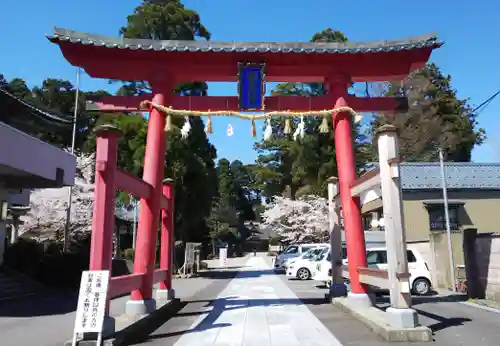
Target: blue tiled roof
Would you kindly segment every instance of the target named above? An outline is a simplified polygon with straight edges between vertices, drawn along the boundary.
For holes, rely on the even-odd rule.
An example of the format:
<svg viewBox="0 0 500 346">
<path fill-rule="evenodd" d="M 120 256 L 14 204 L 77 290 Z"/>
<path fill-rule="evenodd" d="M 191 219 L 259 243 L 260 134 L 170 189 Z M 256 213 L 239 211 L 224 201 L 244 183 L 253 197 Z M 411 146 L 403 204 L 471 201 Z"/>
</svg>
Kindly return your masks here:
<svg viewBox="0 0 500 346">
<path fill-rule="evenodd" d="M 451 163 L 445 163 L 445 171 L 447 178 L 447 188 L 465 189 L 469 188 L 478 189 L 500 189 L 500 163 Z M 438 162 L 405 162 L 400 165 L 401 171 L 401 181 L 403 189 L 430 189 L 441 188 L 440 167 Z"/>
</svg>

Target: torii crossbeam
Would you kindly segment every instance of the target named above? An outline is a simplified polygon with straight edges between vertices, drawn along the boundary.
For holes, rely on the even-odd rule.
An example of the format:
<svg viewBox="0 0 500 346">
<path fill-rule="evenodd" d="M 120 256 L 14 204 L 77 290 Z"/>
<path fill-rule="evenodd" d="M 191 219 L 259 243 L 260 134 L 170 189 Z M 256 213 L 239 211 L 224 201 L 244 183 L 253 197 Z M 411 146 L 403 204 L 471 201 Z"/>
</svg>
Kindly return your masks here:
<svg viewBox="0 0 500 346">
<path fill-rule="evenodd" d="M 170 98 L 170 106 L 174 109 L 179 109 L 197 111 L 217 110 L 224 111 L 238 111 L 238 96 L 184 96 L 172 95 Z M 299 96 L 274 96 L 266 97 L 264 101 L 264 109 L 267 111 L 284 111 L 288 110 L 303 111 L 318 111 L 328 109 L 332 107 L 332 100 L 330 95 L 323 96 L 305 97 Z M 398 97 L 384 97 L 364 98 L 348 95 L 346 98 L 347 103 L 354 109 L 359 112 L 405 112 L 408 108 L 407 99 Z M 87 103 L 87 110 L 93 111 L 110 112 L 131 112 L 140 111 L 139 104 L 145 100 L 152 100 L 153 94 L 145 94 L 140 96 L 106 96 Z"/>
</svg>

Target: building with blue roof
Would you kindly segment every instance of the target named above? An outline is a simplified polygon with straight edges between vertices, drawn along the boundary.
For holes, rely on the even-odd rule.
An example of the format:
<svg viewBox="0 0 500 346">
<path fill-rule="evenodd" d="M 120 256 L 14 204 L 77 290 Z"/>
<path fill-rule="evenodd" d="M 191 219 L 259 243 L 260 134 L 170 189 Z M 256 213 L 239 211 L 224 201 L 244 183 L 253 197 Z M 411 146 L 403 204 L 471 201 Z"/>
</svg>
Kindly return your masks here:
<svg viewBox="0 0 500 346">
<path fill-rule="evenodd" d="M 417 247 L 430 266 L 434 277 L 433 284 L 447 288 L 449 283 L 449 257 L 440 167 L 439 162 L 405 162 L 400 164 L 400 175 L 403 197 L 404 223 L 407 243 Z M 498 238 L 500 230 L 500 163 L 464 163 L 446 162 L 445 169 L 454 260 L 458 271 L 465 268 L 464 249 L 468 242 L 476 243 L 475 237 L 469 238 L 470 230 L 479 237 Z M 380 191 L 376 191 L 368 198 L 361 197 L 363 219 L 365 230 L 383 230 L 383 212 Z M 483 257 L 479 271 L 485 271 L 486 278 L 490 269 L 490 252 L 500 251 L 500 240 L 497 248 L 487 249 L 487 257 L 479 245 L 475 246 L 479 249 L 478 258 Z"/>
</svg>

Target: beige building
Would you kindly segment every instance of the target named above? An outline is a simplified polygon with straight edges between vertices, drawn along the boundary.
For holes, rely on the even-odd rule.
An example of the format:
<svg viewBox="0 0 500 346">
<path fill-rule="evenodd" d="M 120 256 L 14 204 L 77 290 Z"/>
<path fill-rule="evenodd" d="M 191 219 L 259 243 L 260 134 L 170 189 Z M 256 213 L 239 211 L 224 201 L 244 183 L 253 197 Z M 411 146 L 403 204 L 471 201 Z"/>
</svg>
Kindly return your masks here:
<svg viewBox="0 0 500 346">
<path fill-rule="evenodd" d="M 471 270 L 471 260 L 477 266 L 472 270 L 482 273 L 478 279 L 487 291 L 496 296 L 500 291 L 500 207 L 500 164 L 480 163 L 445 163 L 445 170 L 447 179 L 449 211 L 456 274 L 459 279 L 465 278 L 466 266 Z M 407 242 L 419 247 L 421 252 L 431 268 L 434 285 L 445 288 L 451 287 L 450 283 L 448 242 L 447 242 L 443 195 L 441 184 L 439 163 L 401 163 L 401 181 L 403 192 L 403 204 Z M 362 205 L 365 229 L 383 230 L 383 212 L 381 199 L 377 198 Z M 467 261 L 464 255 L 464 247 L 471 242 L 476 243 L 472 252 Z M 485 249 L 485 239 L 488 239 L 488 249 Z"/>
</svg>

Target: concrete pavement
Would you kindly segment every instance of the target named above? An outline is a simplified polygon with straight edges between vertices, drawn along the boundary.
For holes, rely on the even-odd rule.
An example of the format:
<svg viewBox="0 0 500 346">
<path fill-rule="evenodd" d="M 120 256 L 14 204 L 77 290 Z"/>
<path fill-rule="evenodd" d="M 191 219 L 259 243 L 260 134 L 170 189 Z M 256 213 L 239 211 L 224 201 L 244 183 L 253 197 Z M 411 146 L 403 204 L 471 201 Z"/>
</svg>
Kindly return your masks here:
<svg viewBox="0 0 500 346">
<path fill-rule="evenodd" d="M 0 345 L 11 346 L 60 346 L 66 341 L 71 339 L 74 325 L 77 297 L 73 295 L 65 295 L 52 293 L 47 295 L 28 297 L 22 300 L 0 302 Z M 173 283 L 177 296 L 183 299 L 188 299 L 211 284 L 212 280 L 205 278 L 175 279 Z M 112 299 L 110 311 L 113 318 L 124 314 L 125 304 L 129 296 Z"/>
<path fill-rule="evenodd" d="M 340 343 L 314 315 L 281 280 L 263 258 L 259 257 L 250 257 L 246 265 L 218 296 L 214 302 L 207 305 L 212 307 L 209 316 L 200 316 L 189 328 L 194 331 L 183 335 L 174 345 L 178 346 L 199 345 L 239 345 L 258 346 L 285 345 L 289 346 L 310 345 L 321 345 L 340 346 Z"/>
<path fill-rule="evenodd" d="M 421 323 L 433 329 L 435 341 L 430 343 L 389 343 L 380 339 L 358 320 L 327 303 L 324 297 L 326 290 L 313 281 L 289 280 L 282 275 L 275 275 L 272 269 L 271 259 L 262 254 L 257 257 L 231 258 L 225 268 L 219 268 L 217 259 L 208 263 L 213 270 L 205 273 L 203 277 L 174 281 L 175 292 L 184 302 L 184 308 L 174 317 L 155 326 L 156 330 L 148 336 L 131 344 L 176 346 L 193 345 L 345 345 L 364 345 L 369 346 L 406 345 L 421 346 L 426 345 L 449 346 L 462 345 L 487 346 L 497 345 L 500 338 L 500 319 L 498 314 L 482 310 L 456 302 L 454 297 L 432 297 L 414 298 L 415 308 L 419 312 Z M 38 298 L 10 304 L 0 303 L 0 321 L 1 345 L 16 346 L 40 345 L 45 346 L 58 346 L 70 338 L 74 320 L 75 298 L 47 295 L 42 301 Z M 111 310 L 114 317 L 122 314 L 127 296 L 112 301 Z M 379 302 L 380 308 L 386 304 L 383 297 Z"/>
<path fill-rule="evenodd" d="M 340 341 L 344 345 L 359 345 L 380 346 L 384 345 L 441 346 L 458 346 L 463 345 L 490 346 L 499 344 L 500 336 L 500 314 L 484 310 L 461 303 L 464 298 L 451 295 L 444 295 L 420 297 L 413 297 L 413 304 L 419 315 L 419 320 L 421 324 L 430 328 L 433 332 L 434 341 L 429 343 L 390 343 L 380 339 L 358 320 L 334 307 L 324 303 L 323 298 L 328 289 L 319 286 L 316 282 L 310 281 L 287 280 L 284 276 L 280 276 L 300 299 Z M 383 308 L 388 306 L 388 295 L 377 299 L 378 307 Z"/>
<path fill-rule="evenodd" d="M 414 346 L 435 345 L 439 346 L 472 345 L 479 346 L 494 345 L 498 343 L 500 328 L 498 314 L 487 312 L 461 304 L 450 298 L 442 297 L 415 298 L 415 308 L 419 309 L 421 322 L 433 330 L 435 341 L 430 343 L 390 343 L 381 339 L 355 318 L 341 311 L 333 305 L 327 303 L 324 297 L 326 290 L 313 281 L 289 280 L 282 275 L 275 275 L 271 270 L 271 259 L 263 256 L 254 259 L 251 255 L 243 265 L 244 259 L 230 259 L 226 270 L 215 270 L 211 272 L 214 283 L 188 300 L 186 306 L 178 315 L 167 322 L 143 342 L 148 345 L 265 345 L 338 345 L 395 346 L 410 345 Z M 212 267 L 217 268 L 218 262 L 214 261 Z M 382 298 L 380 306 L 385 304 Z M 231 261 L 239 261 L 237 265 Z"/>
</svg>

